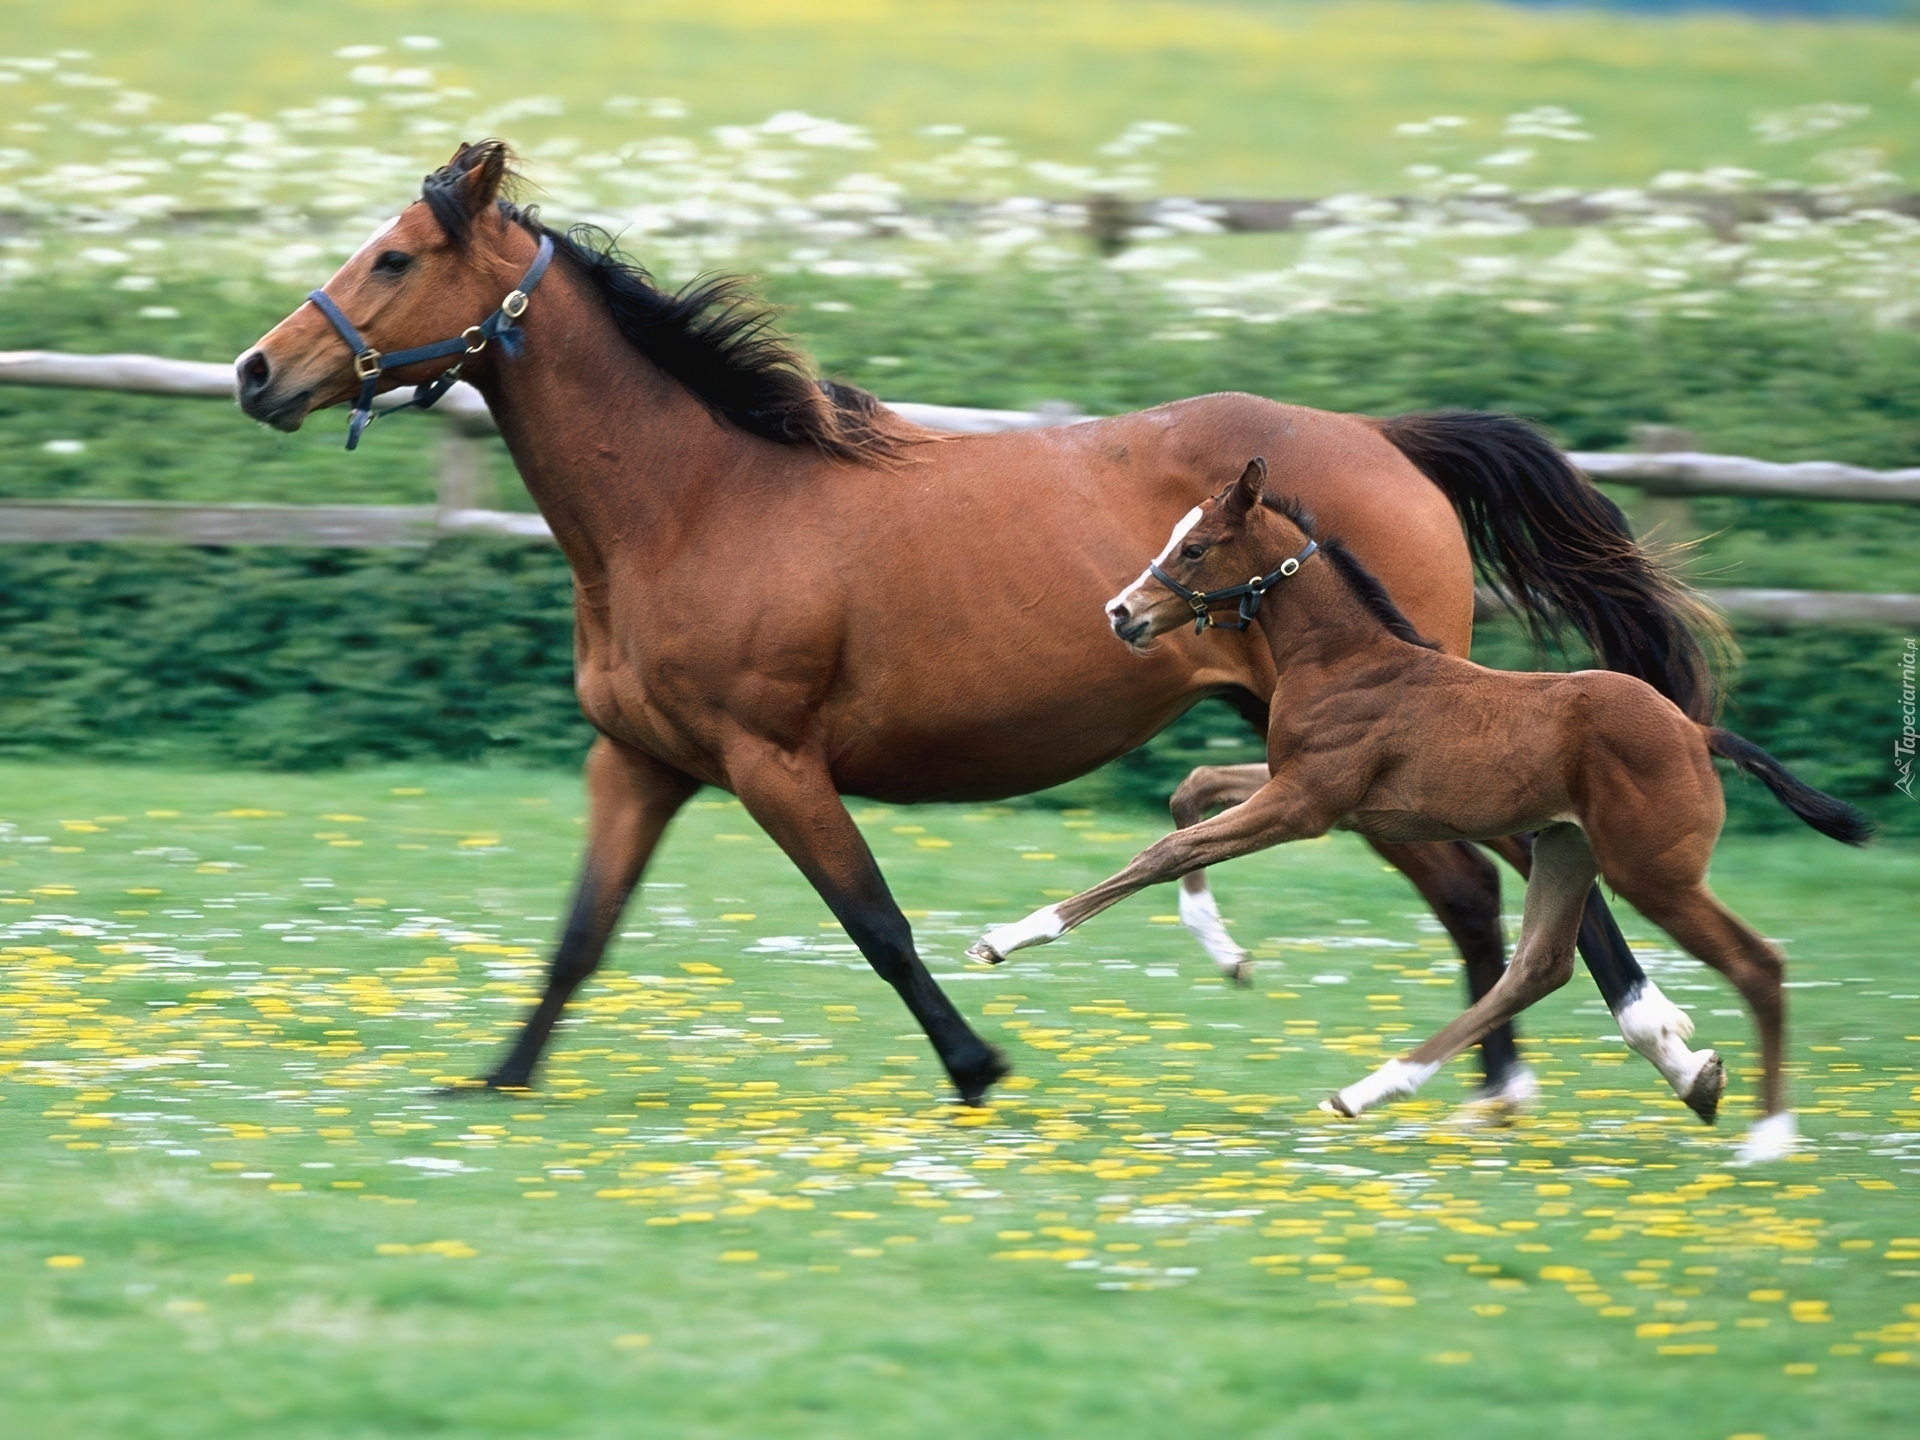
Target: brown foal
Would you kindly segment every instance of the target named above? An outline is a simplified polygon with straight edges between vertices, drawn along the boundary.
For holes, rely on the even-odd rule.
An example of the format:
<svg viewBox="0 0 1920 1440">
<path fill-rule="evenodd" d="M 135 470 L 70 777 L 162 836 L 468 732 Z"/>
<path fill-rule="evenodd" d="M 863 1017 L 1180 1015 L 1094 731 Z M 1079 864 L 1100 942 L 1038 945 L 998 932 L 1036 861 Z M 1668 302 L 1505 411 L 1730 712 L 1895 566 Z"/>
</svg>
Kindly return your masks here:
<svg viewBox="0 0 1920 1440">
<path fill-rule="evenodd" d="M 1705 872 L 1725 814 L 1714 754 L 1758 777 L 1795 814 L 1822 833 L 1859 845 L 1871 831 L 1860 812 L 1803 784 L 1748 740 L 1692 719 L 1646 683 L 1621 673 L 1519 674 L 1491 670 L 1441 652 L 1417 632 L 1370 573 L 1336 540 L 1313 541 L 1313 521 L 1290 500 L 1261 499 L 1267 466 L 1256 458 L 1238 479 L 1184 520 L 1158 561 L 1107 607 L 1111 628 L 1136 650 L 1237 596 L 1219 590 L 1253 574 L 1258 627 L 1284 680 L 1272 699 L 1267 742 L 1271 776 L 1252 796 L 1216 817 L 1167 836 L 1103 884 L 988 934 L 969 953 L 988 962 L 1060 935 L 1142 888 L 1242 854 L 1341 828 L 1383 841 L 1483 840 L 1537 831 L 1519 939 L 1508 972 L 1479 1002 L 1423 1044 L 1335 1094 L 1323 1107 L 1351 1117 L 1382 1101 L 1411 1094 L 1447 1060 L 1569 979 L 1582 907 L 1597 874 L 1692 954 L 1727 975 L 1755 1015 L 1762 1048 L 1761 1121 L 1748 1136 L 1742 1158 L 1769 1159 L 1790 1149 L 1794 1133 L 1781 1075 L 1784 1008 L 1781 955 L 1711 894 Z M 1717 1058 L 1701 1064 L 1682 1095 L 1700 1111 L 1725 1083 Z"/>
<path fill-rule="evenodd" d="M 1165 516 L 1205 497 L 1220 453 L 1269 455 L 1278 479 L 1342 530 L 1423 630 L 1457 655 L 1471 642 L 1475 557 L 1530 606 L 1569 614 L 1613 666 L 1645 675 L 1690 706 L 1712 703 L 1693 603 L 1640 553 L 1617 511 L 1540 436 L 1511 418 L 1466 414 L 1370 420 L 1222 393 L 1099 421 L 1025 433 L 948 437 L 912 425 L 862 392 L 816 380 L 734 283 L 708 281 L 671 293 L 594 236 L 554 231 L 501 195 L 512 174 L 503 143 L 463 146 L 411 204 L 343 263 L 324 291 L 355 339 L 312 302 L 297 309 L 236 362 L 245 413 L 283 430 L 363 392 L 460 376 L 477 388 L 575 576 L 577 693 L 598 737 L 585 766 L 591 814 L 579 884 L 540 1002 L 486 1084 L 525 1087 L 569 998 L 600 964 L 623 907 L 674 816 L 703 783 L 730 790 L 786 853 L 923 1027 L 963 1099 L 978 1099 L 1006 1068 L 934 981 L 843 794 L 894 802 L 987 800 L 1058 785 L 1138 746 L 1205 696 L 1226 696 L 1262 727 L 1277 676 L 1259 637 L 1221 632 L 1172 638 L 1143 660 L 1107 642 L 1098 610 L 1117 572 L 1157 541 Z M 1466 843 L 1380 842 L 1460 943 L 1475 995 L 1501 974 L 1498 878 L 1490 862 Z M 1631 1044 L 1685 1066 L 1686 1018 L 1639 971 L 1595 891 L 1581 948 Z M 1511 1035 L 1497 1030 L 1482 1047 L 1496 1084 L 1512 1059 Z M 471 353 L 418 358 L 456 335 Z"/>
</svg>

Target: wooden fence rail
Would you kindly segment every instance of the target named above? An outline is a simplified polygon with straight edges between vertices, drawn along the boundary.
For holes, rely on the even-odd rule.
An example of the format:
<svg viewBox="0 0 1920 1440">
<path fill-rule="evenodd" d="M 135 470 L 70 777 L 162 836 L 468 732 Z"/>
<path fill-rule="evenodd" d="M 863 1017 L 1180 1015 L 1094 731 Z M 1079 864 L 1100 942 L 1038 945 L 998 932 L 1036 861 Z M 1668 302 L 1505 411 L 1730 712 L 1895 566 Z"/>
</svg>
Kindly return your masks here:
<svg viewBox="0 0 1920 1440">
<path fill-rule="evenodd" d="M 539 515 L 477 507 L 473 439 L 495 433 L 492 419 L 477 391 L 456 384 L 433 413 L 448 422 L 438 506 L 229 504 L 111 501 L 0 501 L 0 543 L 115 542 L 213 545 L 262 544 L 371 548 L 428 544 L 443 534 L 488 534 L 551 542 L 551 533 Z M 1689 451 L 1650 453 L 1572 452 L 1570 459 L 1595 478 L 1661 496 L 1739 495 L 1812 500 L 1920 504 L 1920 468 L 1882 471 L 1824 461 L 1785 464 Z M 30 351 L 0 353 L 0 384 L 97 389 L 228 400 L 235 394 L 232 367 L 138 355 L 88 355 Z M 1721 589 L 1707 593 L 1729 616 L 1763 623 L 1870 624 L 1920 628 L 1920 594 L 1861 594 L 1771 589 Z M 902 416 L 933 429 L 974 434 L 1079 422 L 1090 419 L 1061 406 L 1014 412 L 889 401 Z M 404 388 L 378 398 L 382 410 L 406 405 L 413 392 Z M 1483 590 L 1476 611 L 1483 616 L 1500 611 L 1499 598 Z"/>
<path fill-rule="evenodd" d="M 1821 220 L 1870 210 L 1920 218 L 1920 194 L 1905 191 L 1856 198 L 1803 187 L 1739 191 L 1616 189 L 1589 193 L 1511 194 L 1446 199 L 1403 195 L 1346 195 L 1315 197 L 1129 197 L 1109 192 L 1040 202 L 1054 213 L 1080 216 L 1090 240 L 1105 253 L 1116 253 L 1140 238 L 1139 232 L 1190 232 L 1198 228 L 1229 233 L 1285 233 L 1340 224 L 1359 207 L 1376 219 L 1403 220 L 1441 206 L 1452 212 L 1522 220 L 1532 227 L 1553 229 L 1598 226 L 1649 213 L 1685 216 L 1724 238 L 1734 237 L 1740 226 L 1785 215 Z M 971 226 L 1000 202 L 907 199 L 899 211 L 882 210 L 862 219 L 868 234 L 879 238 L 899 233 L 905 219 L 958 227 Z M 224 232 L 265 219 L 268 212 L 254 206 L 177 208 L 142 218 L 142 228 L 182 234 Z M 0 208 L 0 238 L 70 225 L 76 214 Z M 671 221 L 659 234 L 674 235 L 711 234 L 730 221 L 688 217 Z M 300 218 L 315 235 L 337 231 L 339 217 L 310 213 Z M 781 234 L 781 223 L 774 219 L 760 233 Z M 278 222 L 291 218 L 283 211 L 275 211 Z"/>
</svg>

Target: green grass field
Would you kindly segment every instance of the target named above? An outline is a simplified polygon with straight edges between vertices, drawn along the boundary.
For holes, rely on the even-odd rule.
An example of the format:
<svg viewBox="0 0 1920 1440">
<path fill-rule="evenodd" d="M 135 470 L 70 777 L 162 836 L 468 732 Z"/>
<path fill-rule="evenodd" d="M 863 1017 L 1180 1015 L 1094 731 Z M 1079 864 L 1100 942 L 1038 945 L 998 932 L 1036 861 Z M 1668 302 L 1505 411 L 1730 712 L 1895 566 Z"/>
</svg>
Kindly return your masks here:
<svg viewBox="0 0 1920 1440">
<path fill-rule="evenodd" d="M 869 126 L 890 152 L 910 147 L 920 126 L 954 123 L 1005 137 L 1027 156 L 1080 162 L 1136 120 L 1183 123 L 1193 134 L 1163 160 L 1162 181 L 1173 194 L 1314 194 L 1402 185 L 1401 168 L 1427 152 L 1391 138 L 1394 125 L 1448 112 L 1471 121 L 1456 158 L 1469 161 L 1498 148 L 1501 118 L 1540 105 L 1564 105 L 1588 119 L 1596 143 L 1554 146 L 1553 184 L 1640 184 L 1662 169 L 1736 163 L 1777 170 L 1786 149 L 1758 144 L 1749 126 L 1756 114 L 1833 100 L 1872 106 L 1876 113 L 1846 134 L 1846 143 L 1884 147 L 1896 171 L 1916 158 L 1912 81 L 1920 71 L 1920 28 L 1897 23 L 1770 23 L 1724 15 L 1651 18 L 1448 3 L 1276 3 L 1272 0 L 1080 0 L 1050 7 L 995 0 L 660 0 L 641 6 L 602 0 L 478 0 L 454 14 L 419 0 L 340 0 L 331 4 L 153 6 L 136 0 L 4 0 L 0 12 L 10 54 L 89 49 L 100 71 L 162 97 L 154 117 L 180 123 L 225 110 L 260 116 L 354 89 L 335 50 L 353 44 L 386 46 L 383 65 L 435 66 L 446 82 L 473 88 L 475 110 L 537 95 L 561 102 L 560 116 L 521 115 L 510 123 L 516 140 L 566 134 L 593 145 L 655 127 L 604 110 L 609 97 L 674 97 L 689 105 L 688 127 L 751 123 L 787 107 Z M 445 47 L 420 53 L 397 48 L 402 35 L 440 37 Z"/>
<path fill-rule="evenodd" d="M 1816 838 L 1728 841 L 1715 868 L 1719 890 L 1791 955 L 1795 1084 L 1810 1148 L 1762 1172 L 1727 1169 L 1729 1133 L 1703 1131 L 1623 1047 L 1584 976 L 1526 1018 L 1545 1102 L 1515 1130 L 1466 1132 L 1444 1124 L 1472 1076 L 1458 1063 L 1418 1101 L 1351 1125 L 1316 1112 L 1317 1097 L 1452 1013 L 1460 995 L 1450 950 L 1404 886 L 1347 837 L 1239 862 L 1217 876 L 1226 910 L 1264 964 L 1255 990 L 1224 990 L 1152 894 L 996 972 L 959 962 L 980 927 L 1102 876 L 1153 833 L 1138 813 L 855 807 L 935 969 L 1018 1070 L 992 1110 L 952 1109 L 928 1047 L 783 860 L 730 800 L 702 796 L 670 836 L 606 972 L 581 996 L 538 1094 L 442 1099 L 436 1087 L 480 1069 L 520 1014 L 559 911 L 580 834 L 575 781 L 547 771 L 383 769 L 308 778 L 14 765 L 0 768 L 0 1402 L 0 1433 L 12 1436 L 954 1436 L 1870 1436 L 1906 1434 L 1920 1396 L 1920 1081 L 1914 848 L 1849 852 Z M 1650 967 L 1740 1071 L 1751 1033 L 1729 990 L 1624 919 Z M 1726 1128 L 1751 1117 L 1744 1077 Z"/>
</svg>

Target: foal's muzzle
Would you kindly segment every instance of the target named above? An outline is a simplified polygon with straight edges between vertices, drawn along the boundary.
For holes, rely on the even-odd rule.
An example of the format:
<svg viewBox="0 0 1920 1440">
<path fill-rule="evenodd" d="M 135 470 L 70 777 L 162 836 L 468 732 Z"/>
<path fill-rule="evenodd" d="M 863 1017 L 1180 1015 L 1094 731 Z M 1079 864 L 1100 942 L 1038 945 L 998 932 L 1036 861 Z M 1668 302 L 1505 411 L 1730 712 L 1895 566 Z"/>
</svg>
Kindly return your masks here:
<svg viewBox="0 0 1920 1440">
<path fill-rule="evenodd" d="M 1150 627 L 1150 621 L 1146 618 L 1130 618 L 1127 611 L 1122 607 L 1110 615 L 1110 624 L 1115 635 L 1123 641 L 1131 645 L 1136 645 L 1145 638 Z"/>
</svg>

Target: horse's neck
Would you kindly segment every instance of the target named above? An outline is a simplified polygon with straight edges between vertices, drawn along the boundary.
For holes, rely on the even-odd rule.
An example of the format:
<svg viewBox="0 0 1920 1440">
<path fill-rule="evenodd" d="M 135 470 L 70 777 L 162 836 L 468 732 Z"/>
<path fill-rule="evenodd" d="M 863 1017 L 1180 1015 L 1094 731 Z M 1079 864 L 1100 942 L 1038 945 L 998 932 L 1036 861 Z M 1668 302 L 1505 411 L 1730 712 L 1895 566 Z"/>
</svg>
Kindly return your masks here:
<svg viewBox="0 0 1920 1440">
<path fill-rule="evenodd" d="M 586 281 L 556 265 L 523 320 L 525 346 L 518 359 L 496 354 L 475 382 L 486 400 L 517 469 L 577 575 L 591 581 L 604 574 L 606 549 L 616 542 L 625 554 L 669 539 L 690 511 L 686 494 L 724 469 L 736 468 L 751 438 L 718 424 L 690 391 L 644 356 L 622 335 Z"/>
</svg>

